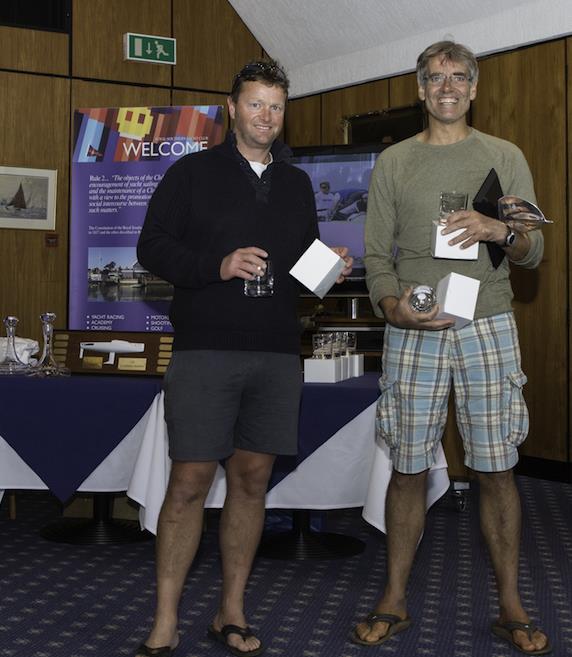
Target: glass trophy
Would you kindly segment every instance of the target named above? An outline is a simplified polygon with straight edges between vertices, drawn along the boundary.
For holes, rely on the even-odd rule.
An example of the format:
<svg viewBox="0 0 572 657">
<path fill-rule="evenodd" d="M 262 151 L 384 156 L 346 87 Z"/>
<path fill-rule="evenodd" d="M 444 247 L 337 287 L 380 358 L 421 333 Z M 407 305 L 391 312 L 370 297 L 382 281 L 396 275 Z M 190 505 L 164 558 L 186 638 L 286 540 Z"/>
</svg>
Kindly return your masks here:
<svg viewBox="0 0 572 657">
<path fill-rule="evenodd" d="M 331 359 L 333 356 L 333 338 L 332 333 L 326 333 L 320 332 L 312 336 L 313 350 L 312 359 Z"/>
<path fill-rule="evenodd" d="M 0 375 L 26 375 L 32 368 L 20 360 L 17 353 L 15 343 L 15 337 L 16 329 L 19 319 L 13 316 L 7 316 L 2 320 L 6 329 L 7 342 L 5 355 L 3 359 L 0 363 Z"/>
<path fill-rule="evenodd" d="M 69 376 L 71 373 L 69 369 L 57 362 L 53 353 L 53 324 L 56 318 L 55 313 L 48 313 L 40 314 L 40 318 L 42 322 L 43 348 L 42 356 L 36 366 L 29 368 L 29 375 L 40 377 Z"/>
<path fill-rule="evenodd" d="M 498 202 L 498 216 L 500 220 L 504 222 L 513 230 L 517 232 L 524 233 L 539 228 L 543 225 L 548 224 L 553 222 L 547 219 L 539 208 L 534 204 L 519 197 L 506 195 L 501 197 Z"/>
<path fill-rule="evenodd" d="M 356 351 L 357 343 L 357 332 L 353 331 L 346 332 L 345 345 L 345 355 L 349 356 L 353 355 Z"/>
</svg>

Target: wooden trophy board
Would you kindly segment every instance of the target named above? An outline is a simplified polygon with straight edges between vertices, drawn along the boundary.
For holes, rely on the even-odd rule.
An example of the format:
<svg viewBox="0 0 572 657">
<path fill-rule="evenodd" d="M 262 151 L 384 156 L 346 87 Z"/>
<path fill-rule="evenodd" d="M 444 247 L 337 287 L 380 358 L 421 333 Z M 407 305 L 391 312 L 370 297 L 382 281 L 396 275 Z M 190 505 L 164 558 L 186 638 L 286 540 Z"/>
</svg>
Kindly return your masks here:
<svg viewBox="0 0 572 657">
<path fill-rule="evenodd" d="M 59 363 L 66 366 L 73 373 L 96 374 L 112 374 L 162 376 L 166 370 L 171 358 L 174 338 L 172 334 L 147 332 L 75 331 L 60 330 L 54 330 L 53 343 L 53 355 Z"/>
</svg>

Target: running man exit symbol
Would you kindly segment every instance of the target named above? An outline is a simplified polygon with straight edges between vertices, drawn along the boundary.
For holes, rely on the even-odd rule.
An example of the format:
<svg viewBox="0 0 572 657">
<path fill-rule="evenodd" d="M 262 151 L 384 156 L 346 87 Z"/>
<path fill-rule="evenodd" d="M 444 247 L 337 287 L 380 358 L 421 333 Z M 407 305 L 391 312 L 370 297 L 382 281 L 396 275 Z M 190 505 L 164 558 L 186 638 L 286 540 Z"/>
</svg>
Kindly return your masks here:
<svg viewBox="0 0 572 657">
<path fill-rule="evenodd" d="M 124 33 L 124 60 L 152 63 L 176 64 L 176 39 L 152 35 L 147 35 L 131 33 Z"/>
</svg>

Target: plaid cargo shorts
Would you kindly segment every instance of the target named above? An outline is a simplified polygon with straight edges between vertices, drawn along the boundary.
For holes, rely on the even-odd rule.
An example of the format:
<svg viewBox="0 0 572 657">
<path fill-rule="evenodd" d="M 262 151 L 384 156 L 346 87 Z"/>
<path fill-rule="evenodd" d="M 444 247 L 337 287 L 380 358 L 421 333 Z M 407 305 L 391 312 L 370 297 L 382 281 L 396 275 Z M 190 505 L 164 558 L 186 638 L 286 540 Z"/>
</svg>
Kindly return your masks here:
<svg viewBox="0 0 572 657">
<path fill-rule="evenodd" d="M 400 329 L 388 325 L 385 331 L 376 426 L 378 438 L 384 440 L 390 449 L 394 468 L 399 472 L 414 474 L 431 467 L 446 423 L 450 386 L 454 386 L 457 424 L 463 441 L 466 465 L 475 471 L 496 472 L 512 468 L 518 461 L 517 447 L 525 439 L 528 432 L 528 412 L 522 390 L 527 380 L 522 370 L 516 325 L 512 311 L 476 320 L 459 330 L 449 329 L 435 331 Z"/>
</svg>

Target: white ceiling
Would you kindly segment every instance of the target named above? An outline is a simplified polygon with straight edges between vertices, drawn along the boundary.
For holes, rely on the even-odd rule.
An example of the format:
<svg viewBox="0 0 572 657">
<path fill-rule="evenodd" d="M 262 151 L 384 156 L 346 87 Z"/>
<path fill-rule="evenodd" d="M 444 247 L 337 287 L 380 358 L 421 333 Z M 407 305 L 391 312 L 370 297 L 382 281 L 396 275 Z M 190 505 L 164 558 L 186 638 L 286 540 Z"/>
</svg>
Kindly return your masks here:
<svg viewBox="0 0 572 657">
<path fill-rule="evenodd" d="M 237 12 L 267 53 L 278 60 L 287 69 L 291 82 L 291 97 L 302 96 L 394 75 L 414 70 L 417 56 L 427 45 L 445 38 L 460 42 L 468 46 L 479 56 L 565 35 L 572 34 L 572 0 L 229 0 Z"/>
</svg>

